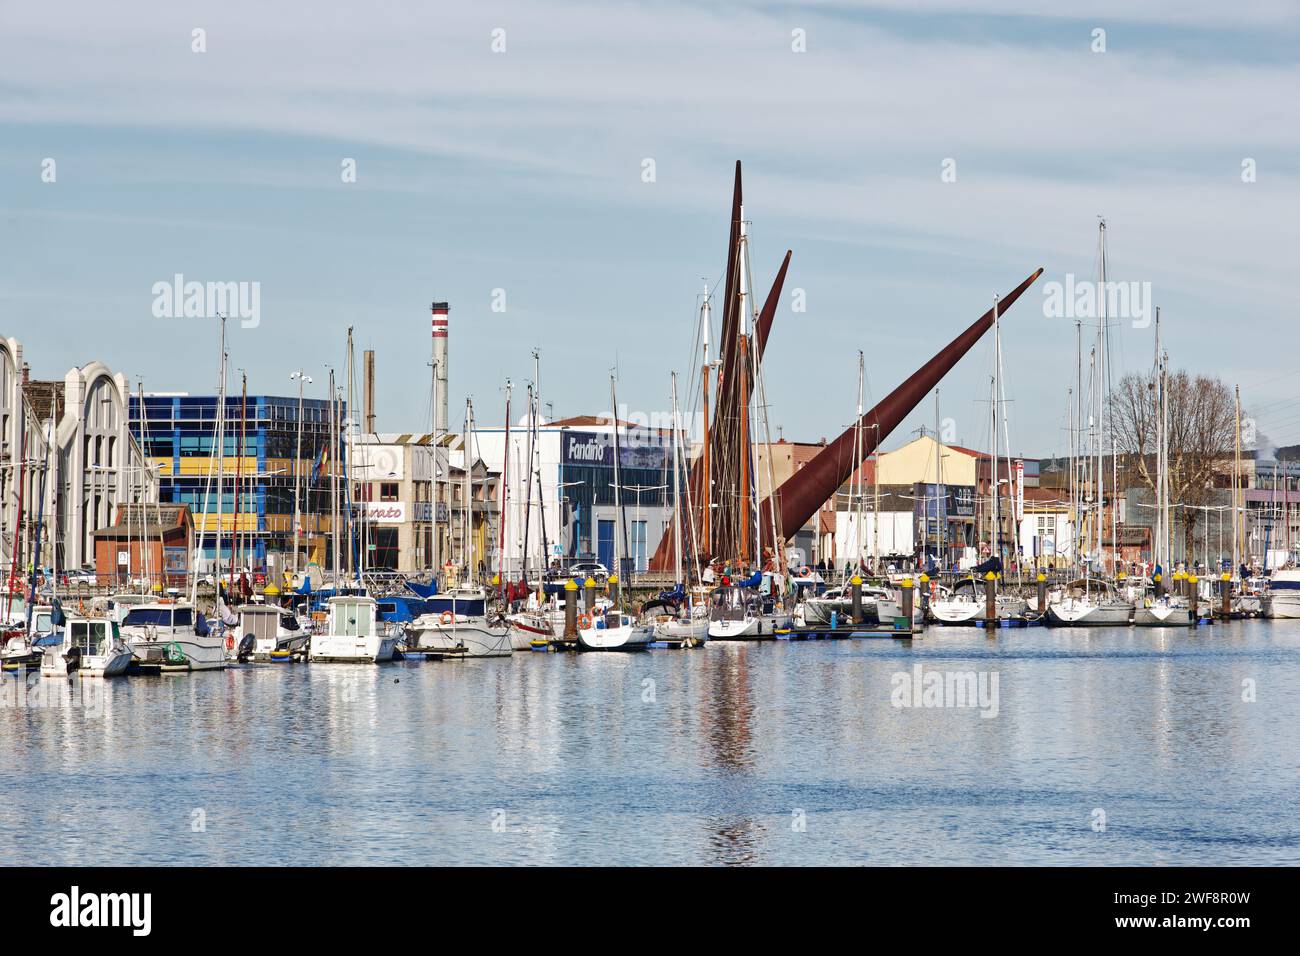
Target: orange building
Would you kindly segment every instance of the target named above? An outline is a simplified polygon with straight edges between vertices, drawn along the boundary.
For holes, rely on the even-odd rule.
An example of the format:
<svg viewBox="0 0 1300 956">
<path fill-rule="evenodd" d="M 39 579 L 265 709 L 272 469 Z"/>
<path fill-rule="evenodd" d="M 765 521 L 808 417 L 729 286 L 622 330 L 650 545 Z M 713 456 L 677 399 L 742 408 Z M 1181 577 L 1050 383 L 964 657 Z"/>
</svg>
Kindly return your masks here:
<svg viewBox="0 0 1300 956">
<path fill-rule="evenodd" d="M 189 570 L 189 556 L 193 549 L 194 526 L 188 505 L 167 503 L 134 503 L 118 507 L 116 524 L 94 531 L 96 577 L 100 585 L 113 583 L 123 584 L 142 579 L 165 586 L 183 586 Z"/>
</svg>

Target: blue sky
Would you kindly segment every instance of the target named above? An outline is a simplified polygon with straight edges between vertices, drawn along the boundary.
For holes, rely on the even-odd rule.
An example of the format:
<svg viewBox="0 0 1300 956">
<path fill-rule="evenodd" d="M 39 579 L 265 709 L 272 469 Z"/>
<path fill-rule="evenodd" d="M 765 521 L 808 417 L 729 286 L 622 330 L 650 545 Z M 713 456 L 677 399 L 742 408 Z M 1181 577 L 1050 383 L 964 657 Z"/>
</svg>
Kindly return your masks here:
<svg viewBox="0 0 1300 956">
<path fill-rule="evenodd" d="M 722 272 L 732 163 L 743 159 L 754 268 L 763 293 L 786 248 L 795 251 L 765 370 L 772 425 L 790 439 L 833 438 L 853 417 L 858 349 L 867 351 L 869 396 L 880 397 L 1040 264 L 1050 279 L 1095 277 L 1097 215 L 1108 217 L 1110 278 L 1151 283 L 1174 364 L 1236 383 L 1275 443 L 1300 441 L 1300 395 L 1295 394 L 1294 259 L 1300 244 L 1300 18 L 1289 3 L 1040 4 L 1019 0 L 913 3 L 552 3 L 322 5 L 306 3 L 0 3 L 0 333 L 19 336 L 41 378 L 98 357 L 154 390 L 212 391 L 216 382 L 216 331 L 211 320 L 154 318 L 151 285 L 170 278 L 261 283 L 261 325 L 230 330 L 230 366 L 247 368 L 254 392 L 289 394 L 291 370 L 342 367 L 345 328 L 377 353 L 379 428 L 417 431 L 428 425 L 429 302 L 451 301 L 452 423 L 471 393 L 480 423 L 500 421 L 504 379 L 526 383 L 540 347 L 543 396 L 560 416 L 608 408 L 607 369 L 618 362 L 621 402 L 650 413 L 667 407 L 670 369 L 686 369 L 700 280 Z M 1073 323 L 1044 315 L 1041 292 L 1030 290 L 1003 324 L 1011 442 L 1027 454 L 1061 453 L 1074 352 Z M 983 343 L 942 383 L 941 408 L 962 445 L 987 445 L 990 349 Z M 1112 346 L 1116 375 L 1150 366 L 1152 331 L 1120 325 Z M 935 413 L 929 401 L 886 443 L 892 448 Z M 789 310 L 791 289 L 805 290 L 807 312 Z M 357 182 L 340 181 L 343 159 L 357 160 Z M 1242 159 L 1256 161 L 1257 182 L 1241 182 Z M 41 182 L 43 159 L 56 160 L 57 181 Z M 206 30 L 206 53 L 191 51 L 193 29 Z M 1106 30 L 1106 52 L 1091 51 L 1093 29 Z M 493 289 L 505 289 L 506 312 L 491 311 Z M 956 160 L 957 182 L 939 178 L 946 158 Z M 805 30 L 806 52 L 791 51 L 793 30 Z M 655 182 L 642 182 L 643 159 L 655 160 Z M 493 30 L 505 30 L 505 52 L 492 52 Z"/>
</svg>

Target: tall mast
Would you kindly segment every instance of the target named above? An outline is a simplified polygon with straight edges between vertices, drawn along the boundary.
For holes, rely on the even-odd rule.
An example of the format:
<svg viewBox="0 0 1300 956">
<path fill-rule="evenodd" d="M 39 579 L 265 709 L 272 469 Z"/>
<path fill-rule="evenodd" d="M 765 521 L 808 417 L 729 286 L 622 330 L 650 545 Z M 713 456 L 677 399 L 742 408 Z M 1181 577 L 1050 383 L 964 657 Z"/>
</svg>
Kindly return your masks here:
<svg viewBox="0 0 1300 956">
<path fill-rule="evenodd" d="M 675 562 L 675 581 L 684 582 L 681 526 L 680 463 L 679 420 L 677 398 L 677 373 L 671 372 L 671 394 L 673 429 L 672 440 L 673 478 L 672 484 L 674 505 L 673 510 L 673 526 Z"/>
<path fill-rule="evenodd" d="M 226 417 L 226 365 L 227 359 L 225 343 L 225 317 L 220 318 L 220 378 L 217 417 L 217 426 L 215 432 L 215 440 L 218 446 L 217 461 L 217 521 L 215 559 L 213 580 L 218 581 L 221 576 L 221 564 L 224 511 L 223 491 L 224 487 L 224 460 Z"/>
<path fill-rule="evenodd" d="M 621 482 L 619 433 L 620 427 L 616 389 L 615 374 L 611 371 L 610 377 L 612 406 L 614 411 L 613 453 L 614 463 L 615 529 L 614 551 L 615 556 L 613 573 L 622 579 L 621 550 L 622 528 Z M 622 587 L 617 593 L 622 594 Z"/>
<path fill-rule="evenodd" d="M 510 400 L 513 386 L 511 380 L 507 379 L 506 386 L 504 444 L 501 480 L 501 496 L 499 526 L 498 577 L 501 598 L 504 604 L 507 572 L 505 549 L 508 518 L 508 491 L 510 444 Z"/>
<path fill-rule="evenodd" d="M 473 489 L 472 482 L 470 452 L 470 441 L 473 425 L 472 401 L 467 398 L 466 406 L 465 433 L 462 444 L 463 448 L 462 454 L 464 467 L 464 499 L 462 513 L 463 526 L 462 557 L 465 563 L 467 583 L 474 580 L 475 572 L 473 561 L 472 493 Z"/>
<path fill-rule="evenodd" d="M 707 281 L 705 280 L 701 308 L 701 320 L 703 347 L 702 382 L 702 528 L 701 545 L 705 553 L 711 555 L 711 488 L 712 480 L 710 472 L 710 371 L 709 348 L 711 333 L 710 308 L 710 299 Z"/>
<path fill-rule="evenodd" d="M 1107 347 L 1107 334 L 1108 318 L 1106 310 L 1107 300 L 1106 256 L 1105 235 L 1106 223 L 1103 218 L 1099 222 L 1099 254 L 1100 282 L 1098 295 L 1099 319 L 1097 368 L 1097 404 L 1098 414 L 1097 437 L 1097 532 L 1096 543 L 1098 559 L 1104 572 L 1104 476 L 1104 457 L 1106 441 Z"/>
<path fill-rule="evenodd" d="M 998 465 L 999 451 L 999 436 L 998 432 L 999 414 L 999 372 L 1001 361 L 998 298 L 995 293 L 993 304 L 993 327 L 995 351 L 995 363 L 992 387 L 992 468 L 991 477 L 992 499 L 993 533 L 992 554 L 1001 559 L 1001 531 L 999 469 Z"/>
<path fill-rule="evenodd" d="M 941 462 L 939 387 L 934 390 L 935 402 L 935 464 L 936 472 L 935 495 L 935 562 L 941 566 L 943 562 L 942 548 L 945 541 L 943 518 L 939 504 L 943 500 Z"/>
</svg>

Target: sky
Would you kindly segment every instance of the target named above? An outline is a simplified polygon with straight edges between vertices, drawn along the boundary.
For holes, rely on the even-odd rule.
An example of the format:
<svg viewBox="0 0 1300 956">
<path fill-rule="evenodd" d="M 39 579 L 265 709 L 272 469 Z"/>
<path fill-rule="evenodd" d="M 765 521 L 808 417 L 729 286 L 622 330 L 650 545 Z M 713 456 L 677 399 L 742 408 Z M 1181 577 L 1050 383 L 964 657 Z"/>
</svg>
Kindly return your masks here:
<svg viewBox="0 0 1300 956">
<path fill-rule="evenodd" d="M 519 402 L 540 350 L 542 400 L 556 418 L 609 409 L 609 369 L 617 367 L 620 404 L 652 416 L 669 408 L 670 370 L 690 381 L 699 292 L 723 273 L 733 164 L 742 160 L 755 284 L 762 297 L 786 249 L 794 253 L 763 370 L 772 435 L 805 442 L 834 437 L 853 420 L 862 349 L 869 407 L 1040 265 L 1046 273 L 1002 319 L 1004 411 L 1013 450 L 1038 457 L 1068 452 L 1067 411 L 1076 365 L 1076 325 L 1042 294 L 1049 283 L 1098 278 L 1098 217 L 1106 219 L 1108 279 L 1150 289 L 1172 365 L 1240 385 L 1246 411 L 1272 444 L 1300 443 L 1300 389 L 1295 385 L 1294 268 L 1300 228 L 1300 7 L 1286 2 L 1039 3 L 1028 0 L 672 3 L 556 0 L 509 3 L 99 2 L 0 2 L 0 333 L 21 339 L 35 378 L 49 378 L 97 358 L 153 391 L 214 392 L 218 376 L 217 319 L 157 316 L 155 284 L 174 279 L 257 284 L 258 322 L 228 323 L 229 369 L 247 369 L 251 393 L 295 394 L 290 372 L 305 369 L 319 398 L 330 366 L 343 373 L 346 330 L 377 355 L 377 429 L 415 432 L 429 428 L 430 302 L 450 301 L 450 403 L 455 428 L 471 395 L 479 424 L 501 422 L 508 378 Z M 944 439 L 988 447 L 992 342 L 989 336 L 941 383 L 938 405 Z M 1127 313 L 1110 325 L 1111 377 L 1150 369 L 1155 329 Z M 929 399 L 884 444 L 895 448 L 937 417 Z M 1084 322 L 1085 362 L 1097 330 Z"/>
</svg>

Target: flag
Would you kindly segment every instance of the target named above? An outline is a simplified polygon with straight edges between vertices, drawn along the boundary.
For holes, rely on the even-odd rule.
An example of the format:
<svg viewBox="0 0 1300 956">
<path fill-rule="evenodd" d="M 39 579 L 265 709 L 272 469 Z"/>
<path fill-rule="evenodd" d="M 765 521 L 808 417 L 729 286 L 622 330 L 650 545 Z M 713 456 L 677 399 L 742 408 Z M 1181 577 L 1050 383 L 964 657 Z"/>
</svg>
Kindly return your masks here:
<svg viewBox="0 0 1300 956">
<path fill-rule="evenodd" d="M 313 467 L 312 474 L 312 482 L 315 483 L 319 481 L 324 470 L 327 455 L 328 445 L 322 444 Z"/>
</svg>

